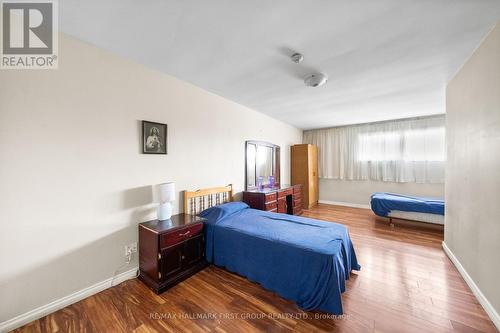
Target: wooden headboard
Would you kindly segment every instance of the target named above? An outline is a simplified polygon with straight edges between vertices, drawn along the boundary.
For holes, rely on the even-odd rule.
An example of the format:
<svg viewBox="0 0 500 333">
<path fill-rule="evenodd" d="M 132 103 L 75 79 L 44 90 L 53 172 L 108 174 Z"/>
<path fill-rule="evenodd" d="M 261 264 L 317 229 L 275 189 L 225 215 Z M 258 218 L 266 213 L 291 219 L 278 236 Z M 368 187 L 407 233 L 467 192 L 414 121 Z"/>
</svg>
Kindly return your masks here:
<svg viewBox="0 0 500 333">
<path fill-rule="evenodd" d="M 195 191 L 184 191 L 184 213 L 189 214 L 196 215 L 205 209 L 217 205 L 227 202 L 233 201 L 233 193 L 232 184 L 228 185 L 223 187 L 218 187 L 202 189 L 199 189 Z"/>
</svg>

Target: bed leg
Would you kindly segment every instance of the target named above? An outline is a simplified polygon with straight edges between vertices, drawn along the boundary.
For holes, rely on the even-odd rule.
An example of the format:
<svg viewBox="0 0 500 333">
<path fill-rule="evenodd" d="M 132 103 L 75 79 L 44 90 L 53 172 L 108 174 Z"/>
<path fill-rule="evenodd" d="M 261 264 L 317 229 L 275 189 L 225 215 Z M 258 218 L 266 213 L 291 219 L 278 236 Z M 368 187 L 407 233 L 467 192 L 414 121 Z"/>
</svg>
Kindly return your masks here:
<svg viewBox="0 0 500 333">
<path fill-rule="evenodd" d="M 392 229 L 394 227 L 394 223 L 392 221 L 392 217 L 389 217 L 389 221 L 390 223 L 389 224 Z"/>
</svg>

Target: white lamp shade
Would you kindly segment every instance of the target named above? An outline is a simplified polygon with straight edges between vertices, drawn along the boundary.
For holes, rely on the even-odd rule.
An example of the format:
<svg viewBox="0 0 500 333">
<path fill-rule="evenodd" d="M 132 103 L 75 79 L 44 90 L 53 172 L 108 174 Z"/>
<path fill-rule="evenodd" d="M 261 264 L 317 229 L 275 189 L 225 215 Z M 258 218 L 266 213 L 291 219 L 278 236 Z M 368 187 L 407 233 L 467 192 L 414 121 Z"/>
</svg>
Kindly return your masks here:
<svg viewBox="0 0 500 333">
<path fill-rule="evenodd" d="M 174 201 L 175 199 L 175 185 L 172 181 L 168 183 L 164 183 L 159 185 L 159 197 L 160 203 L 164 203 Z"/>
</svg>

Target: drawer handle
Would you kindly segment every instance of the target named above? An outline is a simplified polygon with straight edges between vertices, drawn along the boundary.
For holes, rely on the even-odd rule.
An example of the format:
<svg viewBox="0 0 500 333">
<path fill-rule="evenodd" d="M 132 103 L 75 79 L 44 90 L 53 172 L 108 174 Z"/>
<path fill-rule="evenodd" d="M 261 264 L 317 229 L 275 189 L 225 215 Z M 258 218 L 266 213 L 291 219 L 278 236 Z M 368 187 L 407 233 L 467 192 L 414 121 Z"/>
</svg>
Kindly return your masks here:
<svg viewBox="0 0 500 333">
<path fill-rule="evenodd" d="M 187 232 L 179 234 L 179 236 L 185 236 L 191 233 L 190 232 L 189 229 Z"/>
</svg>

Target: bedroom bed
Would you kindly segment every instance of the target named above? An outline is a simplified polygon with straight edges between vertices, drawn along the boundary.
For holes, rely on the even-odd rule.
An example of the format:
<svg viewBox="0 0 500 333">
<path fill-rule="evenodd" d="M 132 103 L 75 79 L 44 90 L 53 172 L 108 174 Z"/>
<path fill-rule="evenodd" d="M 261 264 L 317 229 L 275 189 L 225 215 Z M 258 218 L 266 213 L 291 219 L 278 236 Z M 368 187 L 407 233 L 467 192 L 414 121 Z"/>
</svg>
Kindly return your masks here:
<svg viewBox="0 0 500 333">
<path fill-rule="evenodd" d="M 371 195 L 371 209 L 376 215 L 389 218 L 391 226 L 393 226 L 392 219 L 398 219 L 444 225 L 444 200 L 438 199 L 403 195 L 383 192 L 377 192 Z"/>
<path fill-rule="evenodd" d="M 346 283 L 351 271 L 360 269 L 353 246 L 346 227 L 340 224 L 307 218 L 252 209 L 242 202 L 230 202 L 232 195 L 227 195 L 228 200 L 217 199 L 218 195 L 212 189 L 184 193 L 186 213 L 197 214 L 207 219 L 205 226 L 207 261 L 211 263 L 243 276 L 253 281 L 285 298 L 294 301 L 302 310 L 318 310 L 339 315 L 343 313 L 341 295 L 345 291 Z M 196 192 L 206 194 L 203 196 L 196 196 Z M 230 192 L 230 188 L 225 189 Z"/>
</svg>

